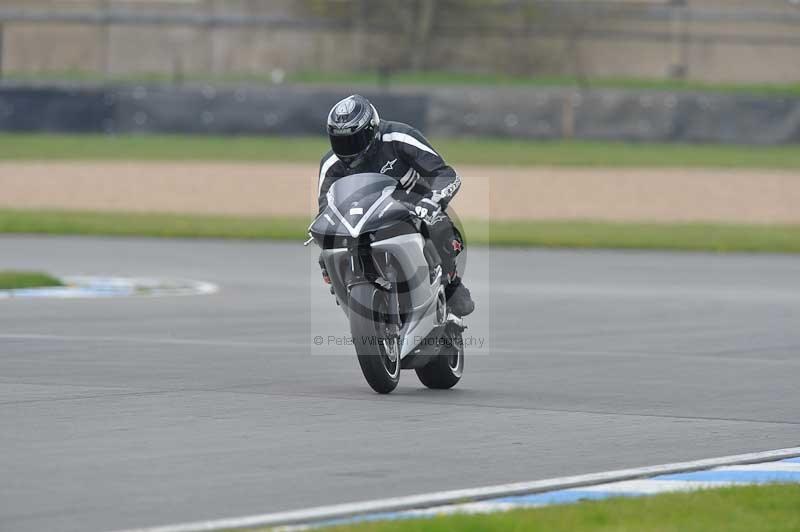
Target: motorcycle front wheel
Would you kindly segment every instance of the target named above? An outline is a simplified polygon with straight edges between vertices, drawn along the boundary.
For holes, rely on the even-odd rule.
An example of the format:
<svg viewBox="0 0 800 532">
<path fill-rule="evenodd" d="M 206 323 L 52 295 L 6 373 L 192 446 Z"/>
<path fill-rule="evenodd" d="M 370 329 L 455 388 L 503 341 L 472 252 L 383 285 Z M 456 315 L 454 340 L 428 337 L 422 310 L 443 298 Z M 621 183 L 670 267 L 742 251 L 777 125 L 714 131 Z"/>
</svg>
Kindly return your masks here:
<svg viewBox="0 0 800 532">
<path fill-rule="evenodd" d="M 387 293 L 369 282 L 352 286 L 350 292 L 350 300 L 348 309 L 351 333 L 362 373 L 372 389 L 378 393 L 385 394 L 392 392 L 398 385 L 401 367 L 400 358 L 400 343 L 396 335 L 392 333 L 392 327 L 389 321 L 389 298 Z"/>
<path fill-rule="evenodd" d="M 433 360 L 423 367 L 415 370 L 419 379 L 426 387 L 434 389 L 449 389 L 456 385 L 459 381 L 463 373 L 464 365 L 464 348 L 460 333 L 448 338 L 447 344 Z"/>
</svg>

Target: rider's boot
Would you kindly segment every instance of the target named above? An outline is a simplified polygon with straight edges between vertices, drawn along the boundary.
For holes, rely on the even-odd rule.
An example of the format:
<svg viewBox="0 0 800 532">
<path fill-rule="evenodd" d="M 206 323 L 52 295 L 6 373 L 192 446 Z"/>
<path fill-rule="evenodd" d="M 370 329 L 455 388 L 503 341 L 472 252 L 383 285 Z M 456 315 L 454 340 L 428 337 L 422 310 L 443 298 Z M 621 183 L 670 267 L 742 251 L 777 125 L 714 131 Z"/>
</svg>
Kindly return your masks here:
<svg viewBox="0 0 800 532">
<path fill-rule="evenodd" d="M 475 305 L 471 297 L 470 292 L 463 284 L 460 277 L 454 276 L 444 290 L 447 300 L 447 307 L 456 317 L 463 317 L 470 314 L 474 311 Z"/>
</svg>

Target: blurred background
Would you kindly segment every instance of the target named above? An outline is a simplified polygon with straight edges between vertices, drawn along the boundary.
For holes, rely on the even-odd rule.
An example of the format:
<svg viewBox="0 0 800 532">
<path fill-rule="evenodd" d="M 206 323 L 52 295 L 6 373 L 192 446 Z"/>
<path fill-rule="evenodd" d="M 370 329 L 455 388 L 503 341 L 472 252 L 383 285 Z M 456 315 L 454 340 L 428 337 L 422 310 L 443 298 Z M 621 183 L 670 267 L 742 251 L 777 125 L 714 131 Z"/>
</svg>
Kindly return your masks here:
<svg viewBox="0 0 800 532">
<path fill-rule="evenodd" d="M 6 79 L 105 80 L 149 79 L 178 83 L 189 78 L 219 81 L 244 80 L 282 82 L 375 81 L 374 77 L 388 84 L 394 74 L 402 81 L 436 79 L 443 81 L 481 80 L 496 77 L 540 78 L 541 82 L 569 79 L 588 84 L 595 78 L 667 80 L 689 80 L 713 83 L 796 83 L 800 75 L 800 4 L 795 0 L 413 0 L 405 2 L 378 0 L 5 0 L 0 2 L 3 37 L 2 69 Z"/>
<path fill-rule="evenodd" d="M 319 134 L 319 116 L 330 102 L 329 91 L 295 91 L 333 86 L 374 89 L 391 115 L 403 115 L 434 135 L 462 134 L 544 138 L 560 137 L 762 143 L 794 142 L 800 139 L 797 103 L 779 97 L 800 95 L 800 2 L 789 0 L 421 0 L 400 2 L 377 0 L 1 0 L 0 5 L 0 75 L 6 87 L 69 87 L 74 90 L 5 95 L 0 121 L 1 129 Z M 234 86 L 260 90 L 215 92 L 213 88 Z M 107 87 L 102 91 L 76 93 L 75 86 Z M 61 106 L 82 116 L 53 117 Z M 265 101 L 272 94 L 286 99 L 277 106 Z M 492 88 L 491 93 L 469 92 L 466 87 Z M 267 89 L 293 87 L 289 95 Z M 157 95 L 137 84 L 158 86 Z M 205 86 L 205 91 L 180 91 L 188 87 Z"/>
</svg>

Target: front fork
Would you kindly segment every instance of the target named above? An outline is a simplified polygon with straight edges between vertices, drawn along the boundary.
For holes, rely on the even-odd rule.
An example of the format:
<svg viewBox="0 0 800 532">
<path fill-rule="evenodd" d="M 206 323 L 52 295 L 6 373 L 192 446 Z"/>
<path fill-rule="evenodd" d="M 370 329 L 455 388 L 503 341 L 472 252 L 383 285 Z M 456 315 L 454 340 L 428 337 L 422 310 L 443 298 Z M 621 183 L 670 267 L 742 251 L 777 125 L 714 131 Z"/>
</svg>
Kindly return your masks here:
<svg viewBox="0 0 800 532">
<path fill-rule="evenodd" d="M 391 265 L 391 258 L 388 252 L 382 252 L 383 266 L 377 265 L 368 242 L 358 242 L 349 249 L 349 257 L 351 276 L 347 283 L 348 294 L 353 285 L 364 283 L 369 283 L 375 285 L 386 293 L 388 299 L 387 304 L 388 312 L 385 318 L 385 323 L 392 326 L 392 333 L 398 335 L 402 325 L 397 280 L 397 272 Z"/>
</svg>

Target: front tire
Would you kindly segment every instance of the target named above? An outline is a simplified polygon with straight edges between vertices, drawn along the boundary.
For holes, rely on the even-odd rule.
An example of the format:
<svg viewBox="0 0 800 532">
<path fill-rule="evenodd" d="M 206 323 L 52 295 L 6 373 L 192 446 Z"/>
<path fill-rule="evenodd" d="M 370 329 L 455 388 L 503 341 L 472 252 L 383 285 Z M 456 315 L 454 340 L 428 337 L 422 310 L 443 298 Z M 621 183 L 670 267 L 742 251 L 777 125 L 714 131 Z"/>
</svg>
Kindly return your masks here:
<svg viewBox="0 0 800 532">
<path fill-rule="evenodd" d="M 464 363 L 464 349 L 460 334 L 458 334 L 455 340 L 448 338 L 448 343 L 432 361 L 423 367 L 415 370 L 420 381 L 427 387 L 433 389 L 449 389 L 456 385 L 459 381 L 463 373 Z"/>
<path fill-rule="evenodd" d="M 356 350 L 358 360 L 364 376 L 371 388 L 378 393 L 385 394 L 392 392 L 398 385 L 401 367 L 399 342 L 397 337 L 390 334 L 387 316 L 389 315 L 388 304 L 389 298 L 386 292 L 369 283 L 363 283 L 352 286 L 350 292 L 350 300 L 348 309 L 351 332 Z"/>
</svg>

